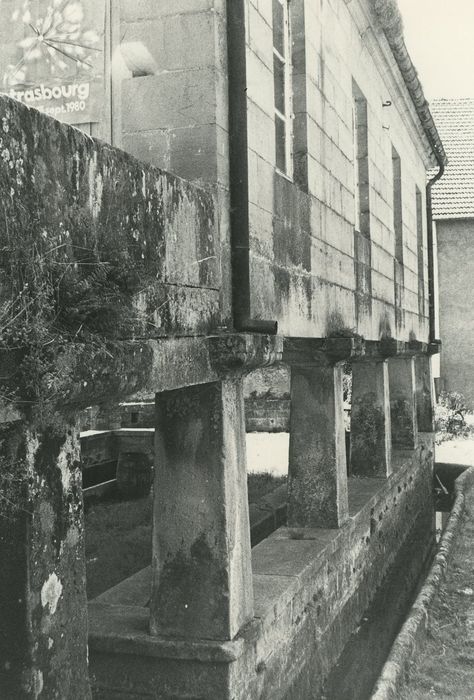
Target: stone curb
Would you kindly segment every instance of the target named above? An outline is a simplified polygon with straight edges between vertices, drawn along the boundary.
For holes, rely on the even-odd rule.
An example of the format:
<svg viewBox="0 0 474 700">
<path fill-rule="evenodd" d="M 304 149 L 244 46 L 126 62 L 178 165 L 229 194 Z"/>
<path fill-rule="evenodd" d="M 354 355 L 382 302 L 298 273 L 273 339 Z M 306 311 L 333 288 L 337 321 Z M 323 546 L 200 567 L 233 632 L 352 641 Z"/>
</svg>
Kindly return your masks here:
<svg viewBox="0 0 474 700">
<path fill-rule="evenodd" d="M 447 525 L 440 542 L 439 547 L 425 582 L 422 587 L 408 616 L 393 644 L 388 658 L 382 670 L 370 700 L 399 700 L 399 690 L 404 680 L 408 665 L 415 651 L 422 643 L 422 638 L 427 629 L 429 617 L 429 609 L 435 595 L 444 577 L 452 549 L 458 534 L 464 509 L 465 499 L 465 493 L 468 487 L 474 483 L 474 467 L 470 467 L 455 481 L 455 501 Z"/>
</svg>

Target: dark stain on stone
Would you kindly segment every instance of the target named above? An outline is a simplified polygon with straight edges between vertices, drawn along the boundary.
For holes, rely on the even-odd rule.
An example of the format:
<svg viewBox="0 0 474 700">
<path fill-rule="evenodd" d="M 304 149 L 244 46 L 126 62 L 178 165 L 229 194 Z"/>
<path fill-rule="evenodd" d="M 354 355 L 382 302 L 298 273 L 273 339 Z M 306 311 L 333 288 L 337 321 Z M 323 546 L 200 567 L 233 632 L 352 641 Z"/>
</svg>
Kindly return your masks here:
<svg viewBox="0 0 474 700">
<path fill-rule="evenodd" d="M 311 234 L 310 221 L 311 197 L 299 189 L 291 182 L 275 172 L 274 181 L 274 209 L 273 240 L 275 261 L 277 265 L 290 269 L 297 266 L 307 272 L 311 272 Z"/>
<path fill-rule="evenodd" d="M 353 425 L 357 425 L 357 430 L 351 431 L 351 462 L 353 474 L 372 475 L 382 468 L 384 457 L 384 439 L 385 433 L 384 416 L 382 408 L 376 405 L 376 394 L 368 393 L 352 401 L 351 418 Z"/>
<path fill-rule="evenodd" d="M 193 637 L 199 637 L 202 632 L 202 622 L 203 616 L 209 621 L 210 627 L 215 629 L 217 635 L 222 632 L 226 624 L 226 613 L 228 594 L 228 573 L 220 566 L 208 541 L 205 533 L 201 533 L 188 548 L 183 547 L 175 554 L 168 557 L 163 563 L 153 601 L 160 627 L 164 634 L 171 633 L 177 629 L 182 633 L 188 633 Z"/>
<path fill-rule="evenodd" d="M 371 260 L 371 242 L 369 237 L 364 235 L 357 231 L 354 231 L 354 269 L 356 285 L 355 300 L 356 321 L 358 325 L 362 318 L 371 314 L 372 308 Z"/>
<path fill-rule="evenodd" d="M 400 446 L 407 446 L 409 447 L 413 445 L 414 437 L 413 414 L 410 402 L 402 398 L 396 399 L 390 401 L 391 411 L 392 435 L 393 443 Z"/>
</svg>

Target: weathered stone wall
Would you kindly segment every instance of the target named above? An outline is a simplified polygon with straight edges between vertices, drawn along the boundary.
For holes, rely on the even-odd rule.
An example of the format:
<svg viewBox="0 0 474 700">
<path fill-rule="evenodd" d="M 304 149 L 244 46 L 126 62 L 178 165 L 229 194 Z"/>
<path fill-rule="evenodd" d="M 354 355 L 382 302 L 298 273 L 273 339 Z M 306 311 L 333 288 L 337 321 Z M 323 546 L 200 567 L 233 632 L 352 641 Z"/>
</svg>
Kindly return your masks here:
<svg viewBox="0 0 474 700">
<path fill-rule="evenodd" d="M 461 393 L 474 405 L 474 379 L 472 369 L 472 346 L 474 338 L 474 321 L 472 311 L 474 303 L 474 292 L 472 283 L 474 271 L 474 220 L 438 220 L 436 224 L 438 261 L 439 311 L 440 337 L 442 341 L 441 360 L 441 388 L 447 391 L 456 391 Z"/>
<path fill-rule="evenodd" d="M 230 314 L 231 296 L 229 208 L 228 84 L 227 79 L 227 53 L 225 13 L 225 0 L 168 0 L 136 2 L 122 0 L 115 11 L 115 22 L 118 26 L 117 37 L 122 45 L 122 52 L 127 53 L 129 44 L 136 44 L 151 55 L 156 67 L 154 73 L 123 78 L 116 74 L 116 89 L 120 97 L 113 105 L 116 122 L 116 135 L 119 145 L 145 163 L 150 163 L 186 179 L 211 188 L 215 197 L 218 212 L 220 245 L 224 254 L 220 262 L 222 273 L 221 303 L 224 319 Z"/>
<path fill-rule="evenodd" d="M 355 329 L 367 338 L 376 339 L 390 330 L 393 336 L 406 340 L 411 336 L 426 341 L 428 308 L 425 302 L 423 317 L 419 318 L 416 230 L 416 186 L 424 194 L 426 155 L 423 151 L 421 130 L 397 67 L 366 0 L 348 3 L 341 0 L 297 0 L 291 3 L 293 50 L 294 169 L 293 182 L 275 171 L 272 17 L 271 3 L 247 1 L 247 45 L 252 316 L 278 319 L 280 331 L 285 335 L 320 336 L 345 328 Z M 354 244 L 354 183 L 352 125 L 353 78 L 367 100 L 370 231 L 369 252 Z M 402 191 L 404 286 L 400 323 L 396 324 L 394 302 L 394 241 L 392 167 L 392 143 L 401 157 Z M 358 283 L 354 258 L 362 264 L 371 260 L 371 298 L 367 305 L 356 293 Z"/>
<path fill-rule="evenodd" d="M 270 583 L 270 577 L 277 576 L 280 584 L 295 575 L 297 579 L 296 591 L 277 612 L 270 613 L 263 623 L 264 629 L 268 629 L 268 638 L 263 637 L 250 654 L 251 666 L 265 663 L 265 673 L 255 676 L 251 684 L 253 697 L 291 699 L 317 696 L 323 691 L 325 678 L 341 652 L 351 633 L 357 626 L 394 560 L 401 544 L 409 537 L 419 540 L 419 568 L 414 577 L 421 573 L 434 544 L 434 532 L 432 512 L 432 489 L 433 449 L 430 438 L 427 447 L 420 447 L 403 466 L 399 461 L 397 470 L 376 497 L 366 500 L 363 507 L 352 505 L 349 527 L 329 536 L 331 544 L 319 560 L 317 554 L 321 541 L 326 542 L 327 535 L 316 531 L 305 534 L 301 531 L 302 541 L 292 531 L 276 533 L 253 550 L 253 569 L 265 589 Z M 354 487 L 349 480 L 349 491 Z"/>
<path fill-rule="evenodd" d="M 172 175 L 138 162 L 131 156 L 93 140 L 79 131 L 56 122 L 5 97 L 0 97 L 1 135 L 0 185 L 10 239 L 16 239 L 18 245 L 38 246 L 52 264 L 62 265 L 81 280 L 107 266 L 118 275 L 117 283 L 129 301 L 128 318 L 123 314 L 118 332 L 122 338 L 146 338 L 177 334 L 203 334 L 221 322 L 220 299 L 219 229 L 212 196 Z"/>
</svg>

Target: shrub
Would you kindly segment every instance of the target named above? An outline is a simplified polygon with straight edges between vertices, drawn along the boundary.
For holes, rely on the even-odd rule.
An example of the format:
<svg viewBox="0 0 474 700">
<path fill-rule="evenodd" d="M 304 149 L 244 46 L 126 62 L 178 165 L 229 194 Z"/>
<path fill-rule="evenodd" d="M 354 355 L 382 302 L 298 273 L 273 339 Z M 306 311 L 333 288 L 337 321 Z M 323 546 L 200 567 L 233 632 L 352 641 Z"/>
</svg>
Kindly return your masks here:
<svg viewBox="0 0 474 700">
<path fill-rule="evenodd" d="M 466 423 L 465 415 L 471 411 L 471 407 L 467 403 L 463 395 L 457 392 L 441 392 L 438 403 L 435 408 L 435 420 L 436 442 L 439 443 L 458 437 L 467 437 L 472 431 L 472 427 Z"/>
</svg>

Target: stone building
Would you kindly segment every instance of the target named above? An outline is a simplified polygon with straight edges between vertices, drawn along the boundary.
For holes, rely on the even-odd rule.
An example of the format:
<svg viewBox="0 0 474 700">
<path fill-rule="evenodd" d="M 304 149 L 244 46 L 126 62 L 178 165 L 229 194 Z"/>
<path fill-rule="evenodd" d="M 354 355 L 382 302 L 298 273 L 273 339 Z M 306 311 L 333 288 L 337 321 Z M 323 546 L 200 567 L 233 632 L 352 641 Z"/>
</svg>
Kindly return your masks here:
<svg viewBox="0 0 474 700">
<path fill-rule="evenodd" d="M 0 683 L 4 697 L 67 698 L 96 698 L 308 698 L 317 693 L 398 553 L 408 546 L 407 579 L 418 576 L 433 546 L 431 353 L 437 350 L 433 319 L 433 272 L 427 171 L 445 164 L 443 148 L 404 43 L 398 10 L 394 0 L 173 0 L 122 2 L 111 15 L 120 33 L 147 49 L 147 60 L 125 77 L 112 73 L 111 141 L 126 148 L 122 152 L 5 97 L 0 98 L 2 120 L 0 186 L 5 207 L 1 246 L 9 254 L 1 269 L 6 333 L 1 345 L 6 403 L 2 411 L 2 484 L 10 505 L 0 530 L 4 566 L 0 578 Z M 77 411 L 94 403 L 124 399 L 139 392 L 156 395 L 153 566 L 86 605 Z M 242 382 L 248 371 L 282 362 L 291 369 L 288 523 L 251 550 L 246 485 L 245 431 Z M 348 361 L 353 371 L 350 477 L 346 470 L 341 367 Z"/>
<path fill-rule="evenodd" d="M 438 313 L 440 338 L 442 342 L 442 350 L 440 356 L 440 386 L 442 390 L 459 392 L 474 406 L 474 377 L 470 360 L 470 343 L 474 330 L 474 317 L 472 311 L 474 300 L 472 285 L 473 274 L 472 263 L 474 224 L 474 99 L 470 98 L 436 100 L 433 104 L 433 112 L 445 145 L 448 161 L 444 176 L 433 188 L 433 213 L 436 231 L 439 297 Z"/>
</svg>

